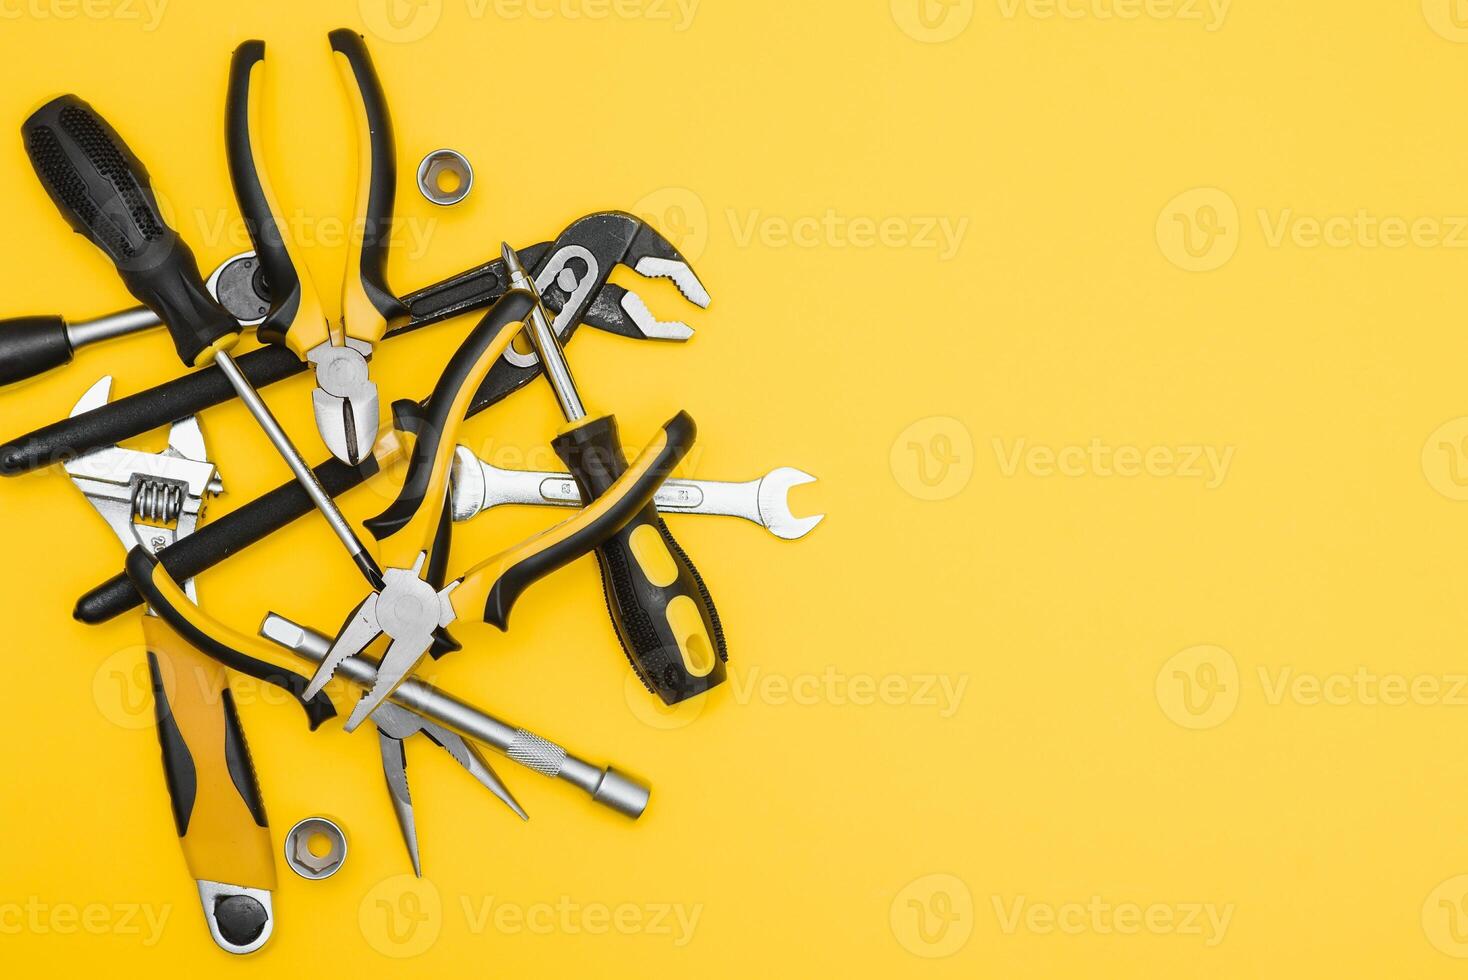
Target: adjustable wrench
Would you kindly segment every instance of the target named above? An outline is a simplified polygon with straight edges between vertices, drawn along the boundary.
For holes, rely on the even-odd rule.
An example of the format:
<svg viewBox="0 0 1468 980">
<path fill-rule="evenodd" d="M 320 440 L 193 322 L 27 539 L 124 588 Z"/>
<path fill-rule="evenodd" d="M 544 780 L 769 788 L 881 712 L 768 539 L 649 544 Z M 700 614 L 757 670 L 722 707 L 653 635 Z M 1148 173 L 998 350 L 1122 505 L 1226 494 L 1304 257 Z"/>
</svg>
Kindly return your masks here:
<svg viewBox="0 0 1468 980">
<path fill-rule="evenodd" d="M 787 492 L 794 487 L 814 482 L 816 478 L 791 467 L 781 467 L 756 480 L 741 482 L 667 480 L 654 499 L 660 512 L 740 517 L 765 528 L 783 540 L 796 540 L 811 532 L 826 515 L 797 518 L 790 511 Z M 459 445 L 455 457 L 451 498 L 453 521 L 464 522 L 489 509 L 503 505 L 539 505 L 578 507 L 585 503 L 573 478 L 567 473 L 521 471 L 498 468 L 476 456 L 469 448 Z"/>
</svg>

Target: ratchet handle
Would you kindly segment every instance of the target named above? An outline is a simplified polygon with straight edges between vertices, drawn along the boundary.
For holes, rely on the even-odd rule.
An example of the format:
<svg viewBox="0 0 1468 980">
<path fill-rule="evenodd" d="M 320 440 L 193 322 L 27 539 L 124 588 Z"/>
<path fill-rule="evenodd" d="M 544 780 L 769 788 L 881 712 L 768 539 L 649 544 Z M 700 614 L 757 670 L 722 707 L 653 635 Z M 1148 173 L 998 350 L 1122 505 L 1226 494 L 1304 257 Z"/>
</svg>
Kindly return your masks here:
<svg viewBox="0 0 1468 980">
<path fill-rule="evenodd" d="M 223 667 L 195 649 L 161 619 L 149 616 L 144 623 L 158 734 L 175 824 L 192 878 L 272 891 L 276 884 L 273 852 L 268 823 L 251 756 Z"/>
<path fill-rule="evenodd" d="M 96 245 L 111 260 L 130 292 L 168 326 L 180 358 L 190 368 L 208 363 L 217 351 L 231 349 L 240 337 L 241 326 L 209 295 L 192 251 L 162 217 L 147 170 L 112 127 L 85 102 L 74 95 L 62 95 L 39 108 L 21 126 L 27 153 L 45 189 L 73 229 Z"/>
<path fill-rule="evenodd" d="M 297 261 L 297 250 L 265 173 L 263 148 L 260 138 L 265 42 L 251 39 L 234 50 L 230 66 L 226 102 L 226 146 L 229 170 L 238 205 L 271 291 L 271 309 L 257 328 L 257 335 L 265 342 L 287 346 L 300 360 L 311 350 L 331 340 L 325 314 L 304 263 Z"/>
<path fill-rule="evenodd" d="M 462 577 L 448 598 L 459 618 L 478 615 L 488 624 L 505 631 L 513 603 L 531 584 L 613 540 L 619 531 L 648 507 L 660 486 L 689 451 L 696 436 L 696 425 L 686 412 L 681 412 L 661 428 L 640 456 L 605 487 L 599 498 L 563 522 L 483 562 Z"/>
<path fill-rule="evenodd" d="M 396 162 L 393 129 L 381 81 L 377 75 L 363 37 L 350 29 L 337 29 L 328 35 L 355 123 L 359 169 L 355 213 L 347 272 L 343 282 L 342 312 L 345 335 L 374 345 L 384 337 L 390 320 L 408 317 L 408 307 L 391 291 L 386 278 L 387 250 L 390 242 L 396 185 Z"/>
<path fill-rule="evenodd" d="M 644 684 L 667 704 L 675 704 L 705 692 L 726 680 L 727 647 L 718 614 L 702 577 L 671 534 L 652 501 L 596 550 L 610 616 L 627 658 Z M 628 468 L 615 419 L 607 415 L 588 419 L 566 431 L 553 442 L 553 448 L 568 467 L 586 500 L 600 500 Z"/>
<path fill-rule="evenodd" d="M 0 321 L 0 385 L 8 385 L 32 378 L 71 361 L 74 353 L 65 320 L 58 316 L 35 316 L 16 318 Z"/>
</svg>

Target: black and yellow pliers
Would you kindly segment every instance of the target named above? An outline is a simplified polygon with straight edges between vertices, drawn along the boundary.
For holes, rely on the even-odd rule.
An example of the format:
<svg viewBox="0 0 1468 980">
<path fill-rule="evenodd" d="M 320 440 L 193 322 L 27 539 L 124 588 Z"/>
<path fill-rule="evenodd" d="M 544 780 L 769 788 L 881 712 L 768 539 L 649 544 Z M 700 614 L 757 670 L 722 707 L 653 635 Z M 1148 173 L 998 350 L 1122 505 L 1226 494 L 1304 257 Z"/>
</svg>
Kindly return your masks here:
<svg viewBox="0 0 1468 980">
<path fill-rule="evenodd" d="M 459 426 L 480 383 L 521 332 L 536 299 L 525 289 L 513 289 L 488 312 L 455 354 L 413 426 L 416 435 L 401 493 L 389 509 L 366 524 L 379 543 L 384 585 L 367 596 L 352 613 L 303 694 L 308 699 L 319 693 L 343 661 L 360 653 L 385 634 L 391 641 L 369 692 L 355 705 L 344 727 L 352 732 L 409 676 L 434 645 L 436 632 L 463 618 L 474 617 L 505 630 L 512 605 L 530 584 L 606 543 L 642 511 L 691 447 L 697 430 L 685 412 L 669 421 L 608 491 L 574 517 L 480 563 L 442 588 L 433 580 L 442 549 L 440 538 Z"/>
<path fill-rule="evenodd" d="M 260 120 L 265 50 L 264 41 L 249 40 L 235 50 L 231 64 L 226 111 L 229 166 L 237 200 L 270 289 L 272 307 L 257 331 L 262 340 L 287 347 L 301 359 L 314 365 L 317 378 L 313 398 L 317 428 L 331 453 L 346 464 L 358 465 L 371 453 L 380 425 L 378 392 L 366 364 L 392 321 L 409 316 L 407 306 L 390 290 L 385 277 L 386 252 L 390 239 L 396 180 L 395 141 L 383 91 L 362 37 L 348 28 L 332 31 L 328 37 L 355 117 L 359 165 L 348 263 L 343 281 L 340 322 L 333 329 L 282 213 L 263 164 Z"/>
</svg>

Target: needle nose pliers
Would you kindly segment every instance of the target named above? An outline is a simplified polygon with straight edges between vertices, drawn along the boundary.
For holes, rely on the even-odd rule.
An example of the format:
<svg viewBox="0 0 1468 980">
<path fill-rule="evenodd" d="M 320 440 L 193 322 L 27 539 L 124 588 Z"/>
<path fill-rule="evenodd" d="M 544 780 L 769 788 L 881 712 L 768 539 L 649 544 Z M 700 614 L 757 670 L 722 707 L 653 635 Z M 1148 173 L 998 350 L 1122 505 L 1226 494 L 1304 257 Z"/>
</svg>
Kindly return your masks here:
<svg viewBox="0 0 1468 980">
<path fill-rule="evenodd" d="M 315 369 L 314 411 L 319 433 L 334 457 L 356 466 L 370 454 L 379 430 L 379 396 L 367 363 L 392 320 L 407 319 L 409 309 L 391 290 L 385 278 L 386 251 L 390 240 L 396 178 L 394 138 L 384 95 L 362 36 L 346 28 L 330 32 L 329 39 L 354 116 L 359 166 L 349 257 L 343 280 L 340 322 L 332 328 L 285 219 L 264 167 L 260 126 L 265 42 L 249 40 L 235 50 L 231 63 L 226 111 L 229 168 L 238 203 L 271 289 L 272 307 L 257 331 L 264 341 L 285 346 Z"/>
</svg>

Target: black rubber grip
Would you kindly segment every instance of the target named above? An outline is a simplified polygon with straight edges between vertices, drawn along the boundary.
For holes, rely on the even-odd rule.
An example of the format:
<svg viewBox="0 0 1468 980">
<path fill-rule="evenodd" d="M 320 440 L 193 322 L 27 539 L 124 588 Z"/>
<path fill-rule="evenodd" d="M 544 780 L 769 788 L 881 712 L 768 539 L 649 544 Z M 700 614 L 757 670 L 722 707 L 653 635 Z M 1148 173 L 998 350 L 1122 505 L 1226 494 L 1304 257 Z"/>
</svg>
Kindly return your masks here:
<svg viewBox="0 0 1468 980">
<path fill-rule="evenodd" d="M 186 836 L 197 794 L 197 771 L 192 755 L 175 719 L 156 656 L 152 651 L 147 651 L 147 660 L 153 694 L 156 729 L 159 740 L 165 777 L 177 834 L 181 838 Z"/>
<path fill-rule="evenodd" d="M 12 476 L 72 459 L 101 447 L 114 445 L 236 397 L 233 388 L 217 367 L 188 374 L 182 379 L 113 401 L 90 412 L 56 422 L 0 446 L 0 475 Z M 304 371 L 308 367 L 285 348 L 266 347 L 237 357 L 234 362 L 257 389 Z"/>
<path fill-rule="evenodd" d="M 397 498 L 381 514 L 366 521 L 364 526 L 379 541 L 386 539 L 410 522 L 421 506 L 435 472 L 433 467 L 443 436 L 452 421 L 450 414 L 460 393 L 477 373 L 495 340 L 508 325 L 523 322 L 534 302 L 528 293 L 516 292 L 505 296 L 484 316 L 453 355 L 415 422 L 416 435 L 403 485 Z M 505 363 L 500 359 L 495 367 Z"/>
<path fill-rule="evenodd" d="M 267 493 L 221 519 L 207 523 L 158 553 L 157 557 L 174 580 L 182 583 L 313 511 L 314 506 L 303 488 L 294 480 Z M 79 621 L 90 624 L 102 623 L 142 604 L 142 598 L 127 575 L 121 574 L 88 592 L 77 602 L 73 615 Z M 370 457 L 363 467 L 355 468 L 334 459 L 315 468 L 314 473 L 328 494 L 334 497 L 364 482 L 376 472 L 376 461 Z"/>
<path fill-rule="evenodd" d="M 390 242 L 397 176 L 394 133 L 381 81 L 377 75 L 363 37 L 351 29 L 336 29 L 329 34 L 330 47 L 346 59 L 355 79 L 368 125 L 367 146 L 357 149 L 370 155 L 370 173 L 366 202 L 359 202 L 362 242 L 358 274 L 365 293 L 371 303 L 387 321 L 408 316 L 408 306 L 391 291 L 386 279 L 387 250 Z"/>
<path fill-rule="evenodd" d="M 696 424 L 686 412 L 681 412 L 662 427 L 667 439 L 647 470 L 621 492 L 599 519 L 569 535 L 558 539 L 549 534 L 536 540 L 553 540 L 552 544 L 536 548 L 504 570 L 489 590 L 483 617 L 485 622 L 502 630 L 507 629 L 510 612 L 516 600 L 531 584 L 613 540 L 619 532 L 649 506 L 658 490 L 691 448 L 696 437 Z"/>
<path fill-rule="evenodd" d="M 278 687 L 287 692 L 300 704 L 306 714 L 309 727 L 313 731 L 336 714 L 334 706 L 324 691 L 309 699 L 303 695 L 309 684 L 307 679 L 290 671 L 240 652 L 203 633 L 169 603 L 153 583 L 153 573 L 158 561 L 139 545 L 129 552 L 125 565 L 127 573 L 148 605 L 187 642 L 196 649 L 230 669 Z"/>
<path fill-rule="evenodd" d="M 644 684 L 667 704 L 675 704 L 705 692 L 726 680 L 727 647 L 719 617 L 702 577 L 664 524 L 651 501 L 637 515 L 596 550 L 609 612 L 628 660 Z M 565 463 L 587 501 L 602 497 L 628 466 L 615 419 L 604 415 L 565 432 L 553 442 L 553 448 Z M 709 640 L 711 648 L 691 648 L 686 658 L 669 616 L 669 607 L 673 602 L 692 603 L 702 628 L 683 644 L 696 647 Z M 669 579 L 660 585 L 649 577 L 648 563 L 639 560 L 633 536 L 642 535 L 641 549 L 658 559 L 650 564 Z"/>
<path fill-rule="evenodd" d="M 0 321 L 0 385 L 7 385 L 34 377 L 71 361 L 74 351 L 67 333 L 66 322 L 59 316 L 34 316 Z"/>
<path fill-rule="evenodd" d="M 262 97 L 251 89 L 253 68 L 265 58 L 265 43 L 259 40 L 250 40 L 241 44 L 233 53 L 229 71 L 226 101 L 226 146 L 229 171 L 238 206 L 271 293 L 271 309 L 257 328 L 259 339 L 274 344 L 281 343 L 296 317 L 302 300 L 302 284 L 284 242 L 278 220 L 265 193 L 250 131 L 250 99 Z"/>
<path fill-rule="evenodd" d="M 85 102 L 73 95 L 62 95 L 34 112 L 21 127 L 27 153 L 45 189 L 73 229 L 90 240 L 110 258 L 130 292 L 168 327 L 182 362 L 193 368 L 208 348 L 240 332 L 240 325 L 208 294 L 192 251 L 161 216 L 147 170 L 111 126 Z"/>
<path fill-rule="evenodd" d="M 14 476 L 71 459 L 102 447 L 117 444 L 234 398 L 234 390 L 217 367 L 196 371 L 74 418 L 65 419 L 15 438 L 0 446 L 0 476 Z M 413 311 L 414 320 L 389 332 L 389 338 L 493 304 L 505 293 L 496 268 L 502 269 L 502 263 L 493 263 L 418 291 L 405 298 Z M 235 362 L 257 389 L 306 370 L 307 366 L 284 348 L 269 347 L 235 357 Z M 477 392 L 468 414 L 475 415 L 533 381 L 540 373 L 539 363 L 522 368 L 503 361 L 496 364 Z M 609 309 L 597 315 L 595 303 L 585 322 L 602 329 L 620 333 L 619 311 Z M 542 258 L 549 245 L 543 244 L 520 252 L 527 265 L 537 252 Z M 546 307 L 559 311 L 559 303 L 547 297 Z"/>
</svg>

